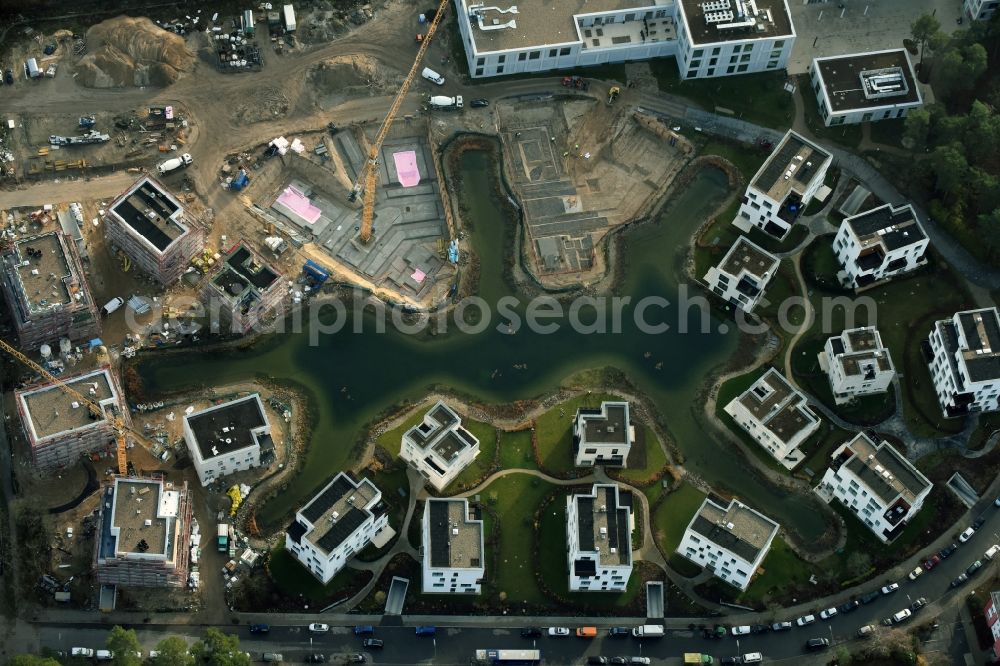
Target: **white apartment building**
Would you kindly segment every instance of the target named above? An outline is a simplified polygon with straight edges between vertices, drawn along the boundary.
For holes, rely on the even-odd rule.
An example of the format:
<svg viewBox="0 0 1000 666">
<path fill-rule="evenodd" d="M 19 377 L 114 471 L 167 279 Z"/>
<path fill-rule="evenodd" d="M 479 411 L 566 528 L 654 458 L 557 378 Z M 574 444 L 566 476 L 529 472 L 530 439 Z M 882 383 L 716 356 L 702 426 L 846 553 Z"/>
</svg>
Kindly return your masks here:
<svg viewBox="0 0 1000 666">
<path fill-rule="evenodd" d="M 997 307 L 957 312 L 952 319 L 936 321 L 929 337 L 933 358 L 930 364 L 930 371 L 942 410 L 946 417 L 960 416 L 968 413 L 997 411 L 1000 407 L 998 400 L 1000 393 L 1000 318 Z"/>
<path fill-rule="evenodd" d="M 729 505 L 724 507 L 707 497 L 688 525 L 676 552 L 698 565 L 711 571 L 716 577 L 744 591 L 765 557 L 779 528 L 779 524 L 736 500 L 730 501 Z"/>
<path fill-rule="evenodd" d="M 388 524 L 388 516 L 381 504 L 381 492 L 366 478 L 356 481 L 341 471 L 309 503 L 299 510 L 286 533 L 285 548 L 325 586 L 354 555 L 364 549 Z"/>
<path fill-rule="evenodd" d="M 885 119 L 904 117 L 910 109 L 919 108 L 923 102 L 912 64 L 905 49 L 894 49 L 881 51 L 815 58 L 811 63 L 809 71 L 812 89 L 817 101 L 819 112 L 826 126 L 873 122 Z"/>
<path fill-rule="evenodd" d="M 705 78 L 784 69 L 796 37 L 786 0 L 665 0 L 646 2 L 631 0 L 610 0 L 555 2 L 528 0 L 515 4 L 490 5 L 472 0 L 455 0 L 459 26 L 471 75 L 475 78 L 565 69 L 675 55 L 681 78 Z"/>
<path fill-rule="evenodd" d="M 826 471 L 816 491 L 825 501 L 837 500 L 854 514 L 882 541 L 888 543 L 901 533 L 907 523 L 921 508 L 933 484 L 892 446 L 884 440 L 877 446 L 864 433 L 859 433 L 850 441 L 842 445 L 832 454 L 830 466 Z"/>
<path fill-rule="evenodd" d="M 786 468 L 792 469 L 803 460 L 804 456 L 797 448 L 820 427 L 820 420 L 808 406 L 806 397 L 798 391 L 774 368 L 770 368 L 748 389 L 725 406 L 724 411 L 734 419 L 736 423 Z"/>
<path fill-rule="evenodd" d="M 201 483 L 205 486 L 226 475 L 260 466 L 262 456 L 274 451 L 270 426 L 259 395 L 255 394 L 216 405 L 184 416 L 183 421 L 183 432 L 185 441 Z"/>
<path fill-rule="evenodd" d="M 439 401 L 425 414 L 423 421 L 405 432 L 402 437 L 400 456 L 425 477 L 438 491 L 442 491 L 463 469 L 473 462 L 479 452 L 479 440 L 463 427 L 458 414 L 443 402 Z"/>
<path fill-rule="evenodd" d="M 844 219 L 833 241 L 833 248 L 843 269 L 837 276 L 845 287 L 862 289 L 913 270 L 926 263 L 925 255 L 929 242 L 918 221 L 912 205 L 895 207 L 890 203 Z"/>
<path fill-rule="evenodd" d="M 765 288 L 776 272 L 781 261 L 745 237 L 740 236 L 717 266 L 710 268 L 704 277 L 705 283 L 710 290 L 735 306 L 747 312 L 752 312 L 763 296 Z"/>
<path fill-rule="evenodd" d="M 964 0 L 963 5 L 964 14 L 971 20 L 989 21 L 1000 7 L 1000 0 Z"/>
<path fill-rule="evenodd" d="M 734 225 L 745 233 L 756 227 L 776 238 L 783 239 L 822 185 L 832 160 L 831 154 L 790 129 L 757 172 L 747 187 Z"/>
<path fill-rule="evenodd" d="M 632 530 L 631 493 L 621 492 L 616 484 L 594 484 L 590 493 L 568 496 L 566 513 L 567 551 L 570 591 L 622 592 L 626 589 L 632 570 L 631 534 Z"/>
<path fill-rule="evenodd" d="M 480 594 L 482 581 L 485 575 L 483 522 L 473 514 L 466 499 L 443 499 L 431 498 L 425 502 L 422 527 L 422 588 L 424 594 Z"/>
<path fill-rule="evenodd" d="M 581 467 L 604 465 L 626 467 L 628 455 L 635 438 L 635 431 L 630 419 L 629 402 L 604 401 L 599 409 L 578 409 L 573 425 L 573 445 L 575 465 Z"/>
<path fill-rule="evenodd" d="M 896 374 L 888 349 L 883 346 L 878 330 L 874 327 L 860 327 L 843 331 L 840 335 L 829 338 L 819 356 L 820 367 L 828 376 L 832 392 L 837 405 L 849 402 L 856 397 L 886 392 Z"/>
</svg>

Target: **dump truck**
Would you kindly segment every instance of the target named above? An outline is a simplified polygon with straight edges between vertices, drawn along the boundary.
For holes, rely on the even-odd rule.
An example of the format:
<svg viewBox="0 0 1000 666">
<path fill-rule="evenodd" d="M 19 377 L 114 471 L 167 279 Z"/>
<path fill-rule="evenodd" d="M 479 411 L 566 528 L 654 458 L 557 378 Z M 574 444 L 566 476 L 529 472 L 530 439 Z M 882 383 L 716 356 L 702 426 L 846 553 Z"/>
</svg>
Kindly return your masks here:
<svg viewBox="0 0 1000 666">
<path fill-rule="evenodd" d="M 227 552 L 229 547 L 229 524 L 225 523 L 218 523 L 218 552 Z"/>
<path fill-rule="evenodd" d="M 689 664 L 710 665 L 714 663 L 713 657 L 709 655 L 701 653 L 684 653 L 684 664 Z"/>
<path fill-rule="evenodd" d="M 157 172 L 162 175 L 173 171 L 183 166 L 185 167 L 190 165 L 193 160 L 190 154 L 186 153 L 181 156 L 169 159 L 157 165 Z"/>
<path fill-rule="evenodd" d="M 435 109 L 444 110 L 460 109 L 463 108 L 463 97 L 459 95 L 455 97 L 441 96 L 432 96 L 429 101 L 431 108 Z"/>
</svg>

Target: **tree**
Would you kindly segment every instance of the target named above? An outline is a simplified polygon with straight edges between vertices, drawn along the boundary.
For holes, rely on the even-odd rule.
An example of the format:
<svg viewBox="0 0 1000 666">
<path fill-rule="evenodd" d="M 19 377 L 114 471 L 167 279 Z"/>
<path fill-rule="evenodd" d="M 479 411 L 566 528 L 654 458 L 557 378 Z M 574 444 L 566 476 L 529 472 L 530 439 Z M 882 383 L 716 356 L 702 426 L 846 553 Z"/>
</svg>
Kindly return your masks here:
<svg viewBox="0 0 1000 666">
<path fill-rule="evenodd" d="M 851 651 L 845 646 L 840 646 L 835 650 L 834 655 L 836 660 L 837 666 L 848 666 L 852 663 L 853 657 Z"/>
<path fill-rule="evenodd" d="M 60 666 L 58 661 L 52 658 L 25 654 L 12 657 L 7 662 L 7 666 Z"/>
<path fill-rule="evenodd" d="M 177 636 L 169 636 L 158 643 L 155 649 L 158 652 L 158 656 L 154 657 L 151 662 L 152 666 L 193 666 L 195 662 L 194 657 L 190 654 L 186 642 L 181 638 Z"/>
<path fill-rule="evenodd" d="M 980 215 L 977 220 L 983 241 L 993 256 L 1000 256 L 1000 208 L 996 208 L 992 212 Z"/>
<path fill-rule="evenodd" d="M 209 628 L 206 632 L 205 639 L 194 643 L 191 648 L 191 653 L 199 663 L 204 663 L 210 666 L 250 666 L 250 660 L 248 656 L 239 650 L 239 640 L 237 636 L 226 634 L 216 628 Z"/>
<path fill-rule="evenodd" d="M 949 196 L 954 200 L 962 192 L 966 175 L 968 171 L 968 165 L 962 147 L 955 144 L 951 144 L 944 146 L 940 146 L 932 152 L 932 163 L 936 181 L 936 187 L 938 191 Z"/>
<path fill-rule="evenodd" d="M 911 24 L 911 35 L 919 44 L 920 53 L 919 66 L 922 69 L 924 49 L 928 41 L 934 36 L 939 33 L 941 27 L 939 21 L 931 14 L 924 13 Z"/>
<path fill-rule="evenodd" d="M 904 125 L 904 137 L 915 151 L 923 151 L 927 146 L 931 122 L 931 115 L 929 111 L 923 108 L 917 108 L 909 111 L 905 118 Z"/>
<path fill-rule="evenodd" d="M 141 647 L 134 630 L 126 629 L 116 625 L 111 630 L 106 641 L 106 647 L 113 653 L 115 666 L 142 666 Z"/>
</svg>

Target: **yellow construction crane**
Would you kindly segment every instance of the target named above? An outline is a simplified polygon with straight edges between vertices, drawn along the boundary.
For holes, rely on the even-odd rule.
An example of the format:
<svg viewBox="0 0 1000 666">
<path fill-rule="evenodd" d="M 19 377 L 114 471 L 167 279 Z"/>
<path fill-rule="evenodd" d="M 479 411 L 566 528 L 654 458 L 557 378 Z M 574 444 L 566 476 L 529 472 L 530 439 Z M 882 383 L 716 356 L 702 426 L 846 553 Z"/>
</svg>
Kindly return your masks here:
<svg viewBox="0 0 1000 666">
<path fill-rule="evenodd" d="M 62 391 L 80 403 L 87 406 L 93 415 L 99 419 L 107 418 L 100 406 L 77 391 L 33 361 L 18 350 L 4 341 L 0 339 L 0 348 L 25 365 L 35 371 Z M 127 474 L 126 441 L 126 435 L 129 434 L 142 444 L 152 447 L 144 436 L 127 426 L 121 414 L 115 414 L 110 423 L 116 434 L 117 448 L 117 460 L 118 472 L 123 475 Z"/>
<path fill-rule="evenodd" d="M 394 100 L 371 146 L 368 158 L 354 186 L 351 196 L 352 201 L 363 191 L 362 223 L 360 229 L 360 241 L 367 244 L 371 238 L 377 177 L 378 155 L 383 143 L 416 75 L 421 62 L 435 34 L 439 24 L 451 0 L 442 0 L 422 40 L 415 59 Z"/>
</svg>

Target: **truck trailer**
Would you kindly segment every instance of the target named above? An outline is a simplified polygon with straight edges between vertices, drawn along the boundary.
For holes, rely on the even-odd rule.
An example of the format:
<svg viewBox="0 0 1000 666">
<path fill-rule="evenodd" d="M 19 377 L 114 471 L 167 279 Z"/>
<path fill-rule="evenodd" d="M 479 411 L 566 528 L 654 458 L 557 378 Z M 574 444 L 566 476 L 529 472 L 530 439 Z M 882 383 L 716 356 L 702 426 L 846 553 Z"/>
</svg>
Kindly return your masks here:
<svg viewBox="0 0 1000 666">
<path fill-rule="evenodd" d="M 282 9 L 283 20 L 286 32 L 294 32 L 296 28 L 296 22 L 293 4 L 285 4 Z"/>
<path fill-rule="evenodd" d="M 227 552 L 229 548 L 229 525 L 226 523 L 219 523 L 217 532 L 218 536 L 218 552 Z"/>
</svg>

